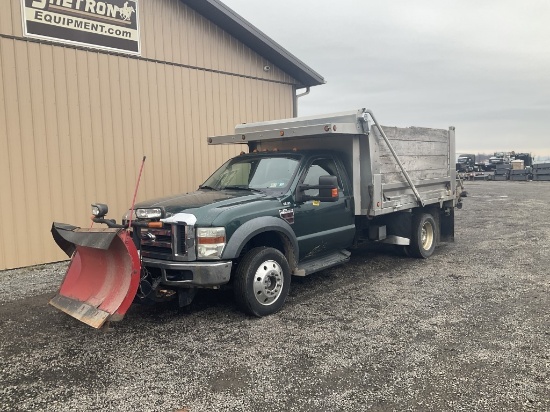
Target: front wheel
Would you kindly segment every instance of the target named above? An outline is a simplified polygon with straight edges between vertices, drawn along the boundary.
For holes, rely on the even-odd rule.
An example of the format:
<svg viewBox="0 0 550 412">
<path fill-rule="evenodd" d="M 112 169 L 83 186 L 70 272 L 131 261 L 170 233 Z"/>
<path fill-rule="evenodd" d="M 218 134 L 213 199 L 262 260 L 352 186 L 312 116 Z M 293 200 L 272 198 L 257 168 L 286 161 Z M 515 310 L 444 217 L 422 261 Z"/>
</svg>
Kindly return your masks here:
<svg viewBox="0 0 550 412">
<path fill-rule="evenodd" d="M 259 317 L 269 315 L 281 309 L 289 292 L 291 278 L 289 265 L 284 255 L 276 249 L 267 247 L 257 247 L 247 253 L 237 267 L 234 285 L 234 294 L 237 304 L 243 311 Z"/>
<path fill-rule="evenodd" d="M 431 214 L 424 213 L 413 216 L 412 227 L 411 242 L 409 246 L 409 251 L 411 255 L 420 258 L 428 258 L 433 254 L 437 240 L 437 226 L 435 220 Z"/>
</svg>

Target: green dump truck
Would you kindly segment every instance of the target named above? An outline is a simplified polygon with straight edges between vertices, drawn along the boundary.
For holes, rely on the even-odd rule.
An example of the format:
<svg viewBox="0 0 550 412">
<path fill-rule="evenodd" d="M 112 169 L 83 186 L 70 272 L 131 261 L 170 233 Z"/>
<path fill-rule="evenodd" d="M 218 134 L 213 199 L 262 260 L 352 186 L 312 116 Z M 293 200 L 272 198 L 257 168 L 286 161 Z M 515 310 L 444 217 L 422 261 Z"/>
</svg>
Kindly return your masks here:
<svg viewBox="0 0 550 412">
<path fill-rule="evenodd" d="M 197 289 L 231 286 L 237 303 L 242 310 L 256 316 L 269 315 L 281 309 L 289 292 L 292 276 L 304 276 L 349 261 L 351 247 L 368 242 L 381 242 L 395 245 L 416 258 L 429 258 L 439 242 L 452 242 L 454 238 L 454 213 L 461 200 L 456 187 L 454 128 L 445 129 L 384 127 L 379 125 L 371 111 L 362 109 L 350 112 L 238 125 L 233 135 L 208 137 L 209 145 L 243 144 L 243 152 L 221 166 L 196 191 L 138 203 L 124 218 L 120 225 L 105 218 L 106 206 L 96 205 L 94 221 L 108 225 L 100 233 L 55 223 L 52 230 L 61 247 L 74 257 L 59 294 L 51 301 L 56 307 L 97 328 L 108 320 L 119 320 L 128 308 L 128 301 L 159 301 L 176 298 L 182 306 L 190 303 Z M 124 292 L 114 299 L 124 303 L 122 308 L 103 302 L 103 297 L 114 282 Z M 90 267 L 111 259 L 117 267 L 102 265 L 100 281 L 89 281 L 94 274 L 82 274 Z M 109 236 L 98 249 L 90 239 L 100 239 Z M 82 293 L 90 284 L 99 292 Z"/>
</svg>

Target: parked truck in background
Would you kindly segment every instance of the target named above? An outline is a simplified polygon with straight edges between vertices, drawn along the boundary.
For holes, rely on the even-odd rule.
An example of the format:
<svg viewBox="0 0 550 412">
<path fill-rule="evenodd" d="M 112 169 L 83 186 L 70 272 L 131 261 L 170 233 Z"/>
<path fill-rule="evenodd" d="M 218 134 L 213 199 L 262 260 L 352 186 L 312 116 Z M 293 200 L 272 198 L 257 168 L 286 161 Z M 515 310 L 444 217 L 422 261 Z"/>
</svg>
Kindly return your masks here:
<svg viewBox="0 0 550 412">
<path fill-rule="evenodd" d="M 247 151 L 229 160 L 210 176 L 196 191 L 139 203 L 127 213 L 121 224 L 105 218 L 108 208 L 101 204 L 94 205 L 94 222 L 107 224 L 108 228 L 88 230 L 54 222 L 52 231 L 57 242 L 72 258 L 65 280 L 51 304 L 95 328 L 107 321 L 121 319 L 132 301 L 153 302 L 175 299 L 183 306 L 189 304 L 198 289 L 231 286 L 238 306 L 247 313 L 257 316 L 271 315 L 282 307 L 289 292 L 292 276 L 305 276 L 348 261 L 351 247 L 368 242 L 392 243 L 414 257 L 429 259 L 438 243 L 454 241 L 454 213 L 461 200 L 456 185 L 454 128 L 444 129 L 382 127 L 370 111 L 362 109 L 344 113 L 238 125 L 233 135 L 209 137 L 208 144 L 242 144 Z"/>
<path fill-rule="evenodd" d="M 467 173 L 477 171 L 476 158 L 475 154 L 460 154 L 457 159 L 456 166 L 456 171 L 460 173 Z"/>
</svg>

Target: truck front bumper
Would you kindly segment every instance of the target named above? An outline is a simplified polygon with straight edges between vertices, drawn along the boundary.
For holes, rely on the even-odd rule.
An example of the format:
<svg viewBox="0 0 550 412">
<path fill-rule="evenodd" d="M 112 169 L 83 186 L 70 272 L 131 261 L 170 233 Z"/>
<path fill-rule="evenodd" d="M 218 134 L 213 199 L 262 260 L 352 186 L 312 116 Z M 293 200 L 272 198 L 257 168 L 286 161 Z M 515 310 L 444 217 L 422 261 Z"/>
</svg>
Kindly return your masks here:
<svg viewBox="0 0 550 412">
<path fill-rule="evenodd" d="M 141 265 L 146 268 L 156 268 L 160 269 L 161 277 L 161 283 L 167 285 L 185 287 L 213 287 L 222 285 L 229 282 L 232 265 L 232 261 L 199 262 L 195 261 L 191 262 L 176 262 L 144 258 Z"/>
</svg>

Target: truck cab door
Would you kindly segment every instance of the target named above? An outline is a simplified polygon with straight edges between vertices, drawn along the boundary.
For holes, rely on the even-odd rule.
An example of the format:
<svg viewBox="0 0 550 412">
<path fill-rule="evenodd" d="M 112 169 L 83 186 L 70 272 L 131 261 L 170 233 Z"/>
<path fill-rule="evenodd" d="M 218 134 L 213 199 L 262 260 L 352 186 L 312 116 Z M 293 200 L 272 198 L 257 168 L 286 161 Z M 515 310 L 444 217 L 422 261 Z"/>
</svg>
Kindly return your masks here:
<svg viewBox="0 0 550 412">
<path fill-rule="evenodd" d="M 319 184 L 319 177 L 328 175 L 337 177 L 339 196 L 335 202 L 322 202 L 309 200 L 304 202 L 296 203 L 294 210 L 294 223 L 293 228 L 297 238 L 300 250 L 300 260 L 310 258 L 336 250 L 340 250 L 351 246 L 355 233 L 355 222 L 351 192 L 347 178 L 343 179 L 343 173 L 337 165 L 335 159 L 330 156 L 321 156 L 310 159 L 307 167 L 299 179 L 298 184 L 306 184 L 314 186 Z M 309 196 L 318 196 L 318 189 L 310 189 L 304 193 Z"/>
</svg>

